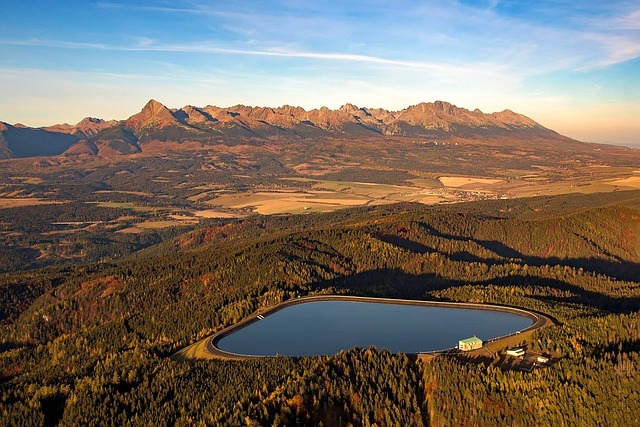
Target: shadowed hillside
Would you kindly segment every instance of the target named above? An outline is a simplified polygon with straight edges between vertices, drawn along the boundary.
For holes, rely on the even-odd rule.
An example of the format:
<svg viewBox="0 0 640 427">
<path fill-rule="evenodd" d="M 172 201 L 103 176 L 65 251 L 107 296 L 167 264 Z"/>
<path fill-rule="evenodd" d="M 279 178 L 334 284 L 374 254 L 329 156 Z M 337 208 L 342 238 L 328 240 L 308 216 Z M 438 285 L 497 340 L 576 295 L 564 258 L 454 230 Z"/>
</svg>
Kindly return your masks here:
<svg viewBox="0 0 640 427">
<path fill-rule="evenodd" d="M 62 133 L 50 132 L 44 130 L 20 127 L 7 126 L 5 131 L 2 132 L 2 138 L 4 139 L 7 152 L 4 157 L 19 157 L 48 156 L 61 154 L 74 144 L 78 140 L 74 136 Z"/>
</svg>

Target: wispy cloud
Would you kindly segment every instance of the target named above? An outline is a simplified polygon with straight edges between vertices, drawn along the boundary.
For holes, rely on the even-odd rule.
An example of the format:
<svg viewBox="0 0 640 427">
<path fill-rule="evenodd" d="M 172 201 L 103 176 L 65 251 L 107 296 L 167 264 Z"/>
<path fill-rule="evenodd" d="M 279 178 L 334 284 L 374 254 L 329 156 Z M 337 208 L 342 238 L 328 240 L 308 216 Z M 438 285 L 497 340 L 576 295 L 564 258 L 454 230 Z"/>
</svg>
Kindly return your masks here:
<svg viewBox="0 0 640 427">
<path fill-rule="evenodd" d="M 628 30 L 633 30 L 637 31 L 640 30 L 640 8 L 632 11 L 628 13 L 613 20 L 613 23 L 617 25 L 619 29 Z"/>
<path fill-rule="evenodd" d="M 97 2 L 96 6 L 101 9 L 114 10 L 129 10 L 144 11 L 155 12 L 172 13 L 193 14 L 212 13 L 213 9 L 208 9 L 204 10 L 195 8 L 164 7 L 158 6 L 140 6 L 114 2 Z"/>
<path fill-rule="evenodd" d="M 593 40 L 603 51 L 598 58 L 579 69 L 584 70 L 603 68 L 613 65 L 626 62 L 640 57 L 640 39 L 632 39 L 618 35 L 598 34 L 584 34 L 585 38 Z"/>
<path fill-rule="evenodd" d="M 252 50 L 221 47 L 216 44 L 205 42 L 197 42 L 189 44 L 159 44 L 151 39 L 142 37 L 137 39 L 137 43 L 133 45 L 122 46 L 97 43 L 38 39 L 18 40 L 0 40 L 0 45 L 4 45 L 91 50 L 150 52 L 161 52 L 240 55 L 289 58 L 298 58 L 325 61 L 346 62 L 355 62 L 409 69 L 418 69 L 446 75 L 462 75 L 489 76 L 498 74 L 499 66 L 483 64 L 466 64 L 462 65 L 400 60 L 367 55 L 346 53 L 333 53 L 298 51 L 274 48 L 267 50 Z"/>
<path fill-rule="evenodd" d="M 584 70 L 606 67 L 637 58 L 640 54 L 633 46 L 640 40 L 640 8 L 629 8 L 629 2 L 612 0 L 601 4 L 581 4 L 563 1 L 515 2 L 450 0 L 442 1 L 428 0 L 418 3 L 401 1 L 391 8 L 382 1 L 365 10 L 358 4 L 346 1 L 327 10 L 326 5 L 304 2 L 285 2 L 276 8 L 261 3 L 217 4 L 192 0 L 175 7 L 139 5 L 114 2 L 99 2 L 98 7 L 118 10 L 191 15 L 216 28 L 227 30 L 227 37 L 234 33 L 238 38 L 226 40 L 246 45 L 252 44 L 264 48 L 236 53 L 269 56 L 278 56 L 270 52 L 272 46 L 288 46 L 286 56 L 310 58 L 305 52 L 339 52 L 325 55 L 345 55 L 338 59 L 382 64 L 389 57 L 387 65 L 412 66 L 404 61 L 391 58 L 390 52 L 422 51 L 419 57 L 407 62 L 443 63 L 443 58 L 464 58 L 460 62 L 472 64 L 484 56 L 486 62 L 502 62 L 507 67 L 528 69 L 530 73 L 548 72 L 554 64 L 562 69 Z M 537 49 L 511 57 L 501 56 L 500 51 L 515 50 L 536 44 Z M 361 43 L 367 51 L 355 52 L 349 46 Z M 365 56 L 380 59 L 371 61 Z"/>
<path fill-rule="evenodd" d="M 110 79 L 115 83 L 122 80 L 133 81 L 169 80 L 179 82 L 193 82 L 206 84 L 219 83 L 223 81 L 210 76 L 200 74 L 168 73 L 164 72 L 155 74 L 151 73 L 121 72 L 89 71 L 71 71 L 45 70 L 33 68 L 18 68 L 0 67 L 0 80 L 9 80 L 19 78 L 26 80 L 29 78 L 43 80 L 54 78 L 58 80 L 62 80 L 66 79 L 71 81 L 75 80 L 81 82 L 89 78 L 94 81 L 102 81 Z"/>
<path fill-rule="evenodd" d="M 31 39 L 18 40 L 4 39 L 0 39 L 0 45 L 13 46 L 44 47 L 67 49 L 103 50 L 113 50 L 110 46 L 100 43 L 82 42 L 55 40 L 47 40 L 36 38 L 29 38 Z"/>
</svg>

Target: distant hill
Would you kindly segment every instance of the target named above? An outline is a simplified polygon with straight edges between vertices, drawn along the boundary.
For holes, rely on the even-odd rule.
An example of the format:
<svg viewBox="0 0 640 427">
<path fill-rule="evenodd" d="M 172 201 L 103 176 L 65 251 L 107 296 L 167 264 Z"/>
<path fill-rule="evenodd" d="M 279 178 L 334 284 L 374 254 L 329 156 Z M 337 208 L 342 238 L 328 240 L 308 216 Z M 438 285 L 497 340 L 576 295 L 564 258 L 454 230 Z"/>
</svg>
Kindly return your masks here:
<svg viewBox="0 0 640 427">
<path fill-rule="evenodd" d="M 380 137 L 440 138 L 457 137 L 490 139 L 496 137 L 511 137 L 517 139 L 535 138 L 551 142 L 576 142 L 544 127 L 526 116 L 507 110 L 491 114 L 460 108 L 446 102 L 421 103 L 399 111 L 390 111 L 382 109 L 360 108 L 352 104 L 347 104 L 336 110 L 325 108 L 307 110 L 286 105 L 279 108 L 238 106 L 226 108 L 207 106 L 203 108 L 188 106 L 178 109 L 171 109 L 152 99 L 144 107 L 141 112 L 121 121 L 86 118 L 75 125 L 63 124 L 34 129 L 16 125 L 1 124 L 0 129 L 0 158 L 43 156 L 66 154 L 95 154 L 106 156 L 144 151 L 145 144 L 156 141 L 165 142 L 233 143 L 239 140 L 265 140 L 277 138 L 296 139 L 330 137 L 335 138 Z"/>
<path fill-rule="evenodd" d="M 64 133 L 54 132 L 47 131 L 43 129 L 37 129 L 19 126 L 13 126 L 4 124 L 0 129 L 0 158 L 45 156 L 61 154 L 78 141 L 76 136 Z"/>
</svg>

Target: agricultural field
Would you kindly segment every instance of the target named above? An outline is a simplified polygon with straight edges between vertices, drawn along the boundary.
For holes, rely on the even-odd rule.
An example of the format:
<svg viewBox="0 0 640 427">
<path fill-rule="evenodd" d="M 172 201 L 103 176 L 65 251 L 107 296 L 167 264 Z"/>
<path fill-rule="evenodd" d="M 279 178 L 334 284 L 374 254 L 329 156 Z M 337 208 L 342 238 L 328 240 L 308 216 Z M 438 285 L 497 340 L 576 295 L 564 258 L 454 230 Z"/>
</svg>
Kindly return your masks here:
<svg viewBox="0 0 640 427">
<path fill-rule="evenodd" d="M 146 244 L 128 244 L 152 236 L 171 235 L 178 230 L 202 226 L 212 221 L 221 223 L 254 215 L 312 214 L 404 202 L 434 205 L 484 200 L 578 193 L 614 192 L 640 188 L 637 151 L 624 148 L 613 148 L 597 152 L 588 145 L 567 145 L 571 149 L 531 146 L 520 141 L 490 142 L 454 137 L 445 144 L 424 144 L 409 138 L 392 137 L 353 140 L 331 138 L 320 141 L 239 141 L 194 149 L 180 144 L 167 145 L 161 155 L 156 151 L 109 158 L 64 156 L 2 160 L 0 172 L 0 212 L 9 213 L 31 208 L 47 211 L 47 206 L 76 206 L 80 202 L 95 214 L 85 218 L 94 225 L 41 225 L 41 230 L 27 233 L 6 220 L 0 233 L 5 243 L 4 253 L 13 253 L 21 259 L 17 266 L 77 261 L 83 257 L 71 256 L 75 248 L 100 245 L 128 239 L 129 243 L 112 252 L 121 256 L 144 248 Z M 100 222 L 102 212 L 120 211 L 119 219 Z M 509 158 L 509 168 L 505 168 L 490 156 L 495 153 Z M 48 223 L 64 222 L 53 216 Z M 547 150 L 555 150 L 554 156 L 548 155 Z"/>
<path fill-rule="evenodd" d="M 20 198 L 12 197 L 0 197 L 0 209 L 6 208 L 10 208 L 32 206 L 36 206 L 52 204 L 63 203 L 62 201 L 50 200 L 31 197 L 24 197 Z"/>
</svg>

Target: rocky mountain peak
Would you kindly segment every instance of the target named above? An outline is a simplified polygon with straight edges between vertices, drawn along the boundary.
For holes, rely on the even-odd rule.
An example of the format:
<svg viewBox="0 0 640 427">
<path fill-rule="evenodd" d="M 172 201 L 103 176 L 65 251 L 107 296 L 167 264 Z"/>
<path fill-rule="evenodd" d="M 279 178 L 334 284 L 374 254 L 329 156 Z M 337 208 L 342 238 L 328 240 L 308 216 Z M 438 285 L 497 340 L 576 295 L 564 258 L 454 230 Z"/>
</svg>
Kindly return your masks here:
<svg viewBox="0 0 640 427">
<path fill-rule="evenodd" d="M 73 127 L 72 132 L 85 137 L 90 137 L 96 134 L 100 131 L 107 128 L 117 125 L 118 121 L 112 120 L 106 121 L 100 118 L 86 117 Z"/>
<path fill-rule="evenodd" d="M 76 127 L 84 125 L 95 124 L 101 124 L 105 122 L 105 120 L 98 118 L 88 117 L 86 117 L 76 124 Z"/>
<path fill-rule="evenodd" d="M 174 115 L 179 120 L 191 124 L 201 123 L 214 120 L 212 116 L 199 108 L 189 105 L 177 111 Z"/>
<path fill-rule="evenodd" d="M 298 107 L 289 105 L 285 105 L 277 109 L 280 113 L 286 115 L 298 118 L 303 118 L 306 114 L 306 110 L 301 107 Z"/>
<path fill-rule="evenodd" d="M 166 126 L 179 124 L 178 121 L 170 110 L 158 101 L 151 99 L 143 108 L 141 112 L 131 117 L 124 122 L 126 126 L 133 129 L 147 128 L 152 126 L 161 128 Z"/>
<path fill-rule="evenodd" d="M 360 108 L 353 104 L 349 103 L 347 103 L 340 107 L 338 111 L 350 114 L 355 114 L 359 112 L 360 112 Z"/>
<path fill-rule="evenodd" d="M 491 114 L 491 116 L 509 126 L 524 127 L 541 127 L 538 123 L 528 117 L 518 113 L 516 113 L 508 109 L 499 112 Z"/>
<path fill-rule="evenodd" d="M 434 108 L 443 111 L 447 111 L 452 109 L 452 107 L 454 108 L 458 108 L 445 101 L 436 100 L 433 104 L 431 104 Z M 427 107 L 429 104 L 427 103 L 426 103 Z"/>
<path fill-rule="evenodd" d="M 147 104 L 143 107 L 142 112 L 152 115 L 155 115 L 164 111 L 170 111 L 163 104 L 159 102 L 154 99 L 152 99 L 147 102 Z"/>
</svg>

